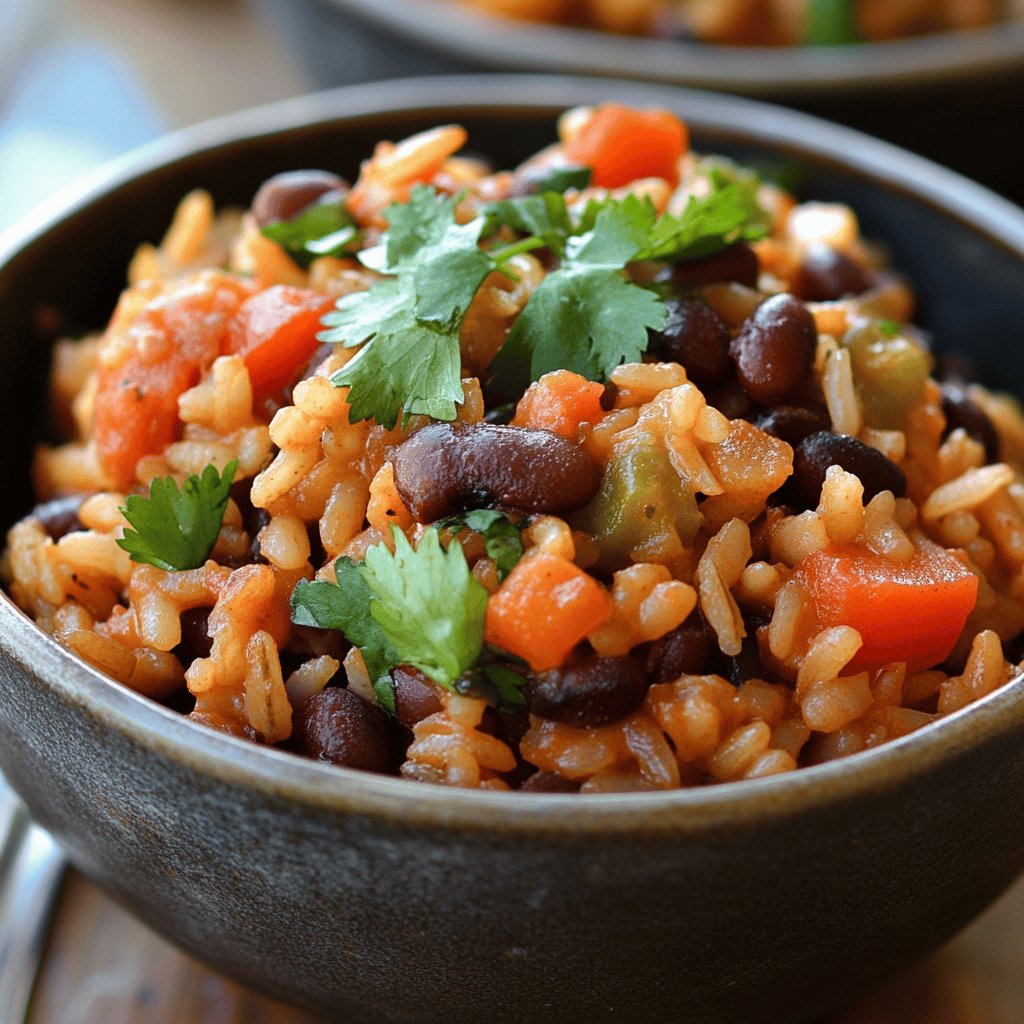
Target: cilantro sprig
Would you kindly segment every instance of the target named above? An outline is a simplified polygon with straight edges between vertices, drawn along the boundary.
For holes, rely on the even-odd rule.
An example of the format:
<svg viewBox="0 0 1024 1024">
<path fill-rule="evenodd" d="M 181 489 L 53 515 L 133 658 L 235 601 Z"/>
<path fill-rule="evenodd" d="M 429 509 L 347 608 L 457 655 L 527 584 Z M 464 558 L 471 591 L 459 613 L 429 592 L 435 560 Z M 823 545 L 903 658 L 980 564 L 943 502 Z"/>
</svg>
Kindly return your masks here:
<svg viewBox="0 0 1024 1024">
<path fill-rule="evenodd" d="M 230 489 L 238 463 L 233 459 L 219 475 L 214 465 L 207 465 L 201 475 L 189 475 L 180 490 L 173 477 L 156 478 L 151 482 L 149 496 L 129 495 L 120 510 L 134 529 L 125 529 L 123 537 L 117 539 L 117 545 L 129 552 L 132 561 L 150 564 L 170 572 L 198 568 L 204 564 L 217 539 L 227 504 Z"/>
<path fill-rule="evenodd" d="M 457 223 L 456 210 L 463 196 L 441 197 L 432 188 L 417 185 L 406 205 L 395 204 L 384 214 L 390 227 L 378 246 L 359 254 L 366 266 L 386 276 L 367 291 L 344 296 L 325 320 L 319 339 L 361 349 L 331 380 L 349 388 L 350 420 L 373 419 L 390 429 L 401 416 L 422 415 L 451 422 L 463 397 L 459 337 L 466 311 L 487 275 L 496 270 L 514 277 L 508 263 L 516 253 L 546 247 L 560 261 L 531 295 L 489 371 L 491 393 L 499 398 L 517 398 L 528 383 L 551 370 L 566 368 L 596 381 L 607 377 L 620 363 L 639 360 L 648 345 L 648 331 L 663 329 L 668 311 L 656 292 L 630 281 L 626 267 L 639 261 L 675 261 L 700 258 L 736 242 L 764 236 L 768 219 L 757 203 L 757 178 L 714 165 L 706 172 L 707 190 L 691 198 L 682 213 L 658 215 L 651 201 L 631 195 L 591 200 L 580 213 L 570 210 L 563 193 L 554 191 L 493 203 L 469 223 Z M 503 228 L 526 236 L 506 245 L 486 245 Z"/>
<path fill-rule="evenodd" d="M 413 665 L 438 685 L 457 693 L 461 682 L 478 668 L 491 677 L 491 665 L 477 666 L 484 651 L 484 623 L 488 592 L 471 574 L 461 544 L 452 541 L 445 550 L 436 528 L 427 529 L 415 549 L 400 530 L 393 528 L 394 552 L 383 543 L 369 548 L 362 564 L 343 557 L 336 564 L 337 585 L 327 581 L 299 582 L 291 598 L 293 623 L 341 631 L 362 653 L 380 704 L 394 713 L 394 697 L 389 672 L 398 665 Z M 501 668 L 492 682 L 505 695 L 516 686 L 510 669 Z M 492 660 L 484 653 L 484 663 Z"/>
<path fill-rule="evenodd" d="M 478 246 L 485 221 L 481 216 L 467 224 L 458 224 L 454 213 L 460 197 L 439 198 L 433 190 L 419 185 L 406 206 L 392 206 L 386 214 L 390 228 L 381 245 L 360 255 L 364 265 L 390 275 L 366 291 L 343 297 L 323 321 L 328 329 L 319 335 L 319 340 L 363 347 L 331 380 L 338 386 L 349 386 L 350 420 L 372 419 L 391 428 L 399 417 L 420 414 L 448 422 L 456 417 L 456 404 L 463 400 L 459 335 L 464 314 L 485 277 L 498 263 Z"/>
<path fill-rule="evenodd" d="M 290 220 L 278 220 L 261 228 L 261 233 L 278 244 L 302 267 L 308 267 L 315 258 L 322 256 L 339 256 L 347 252 L 358 237 L 358 230 L 347 210 L 344 200 L 334 202 L 316 203 L 308 207 Z"/>
</svg>

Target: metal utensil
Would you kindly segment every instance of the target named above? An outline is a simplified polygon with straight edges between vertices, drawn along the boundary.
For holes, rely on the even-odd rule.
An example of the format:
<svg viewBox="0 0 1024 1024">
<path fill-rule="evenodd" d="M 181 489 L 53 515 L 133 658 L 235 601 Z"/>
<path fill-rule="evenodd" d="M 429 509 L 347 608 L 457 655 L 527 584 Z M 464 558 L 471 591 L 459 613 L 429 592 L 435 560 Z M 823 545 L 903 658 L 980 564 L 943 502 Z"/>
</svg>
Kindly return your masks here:
<svg viewBox="0 0 1024 1024">
<path fill-rule="evenodd" d="M 32 823 L 18 798 L 0 775 L 0 1024 L 21 1024 L 26 1018 L 33 987 L 44 948 L 54 901 L 64 869 L 64 859 L 58 847 L 46 832 Z"/>
</svg>

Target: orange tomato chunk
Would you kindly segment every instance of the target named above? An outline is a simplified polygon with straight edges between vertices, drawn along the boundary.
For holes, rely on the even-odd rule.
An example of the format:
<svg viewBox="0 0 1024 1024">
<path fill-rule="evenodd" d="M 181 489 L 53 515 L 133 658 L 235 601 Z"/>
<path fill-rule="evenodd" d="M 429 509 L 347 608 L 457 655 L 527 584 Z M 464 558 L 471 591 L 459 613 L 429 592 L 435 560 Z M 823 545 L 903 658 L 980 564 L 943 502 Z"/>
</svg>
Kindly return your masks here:
<svg viewBox="0 0 1024 1024">
<path fill-rule="evenodd" d="M 636 110 L 615 104 L 605 104 L 596 108 L 577 134 L 565 144 L 565 155 L 571 163 L 592 168 L 592 185 L 605 188 L 619 188 L 639 179 L 650 177 L 662 178 L 674 187 L 679 181 L 678 161 L 687 151 L 689 143 L 688 129 L 680 119 L 668 111 L 659 109 Z"/>
<path fill-rule="evenodd" d="M 593 630 L 610 619 L 613 612 L 613 602 L 606 590 L 595 580 L 565 558 L 543 553 L 527 557 L 514 568 L 497 592 L 487 602 L 485 641 L 526 660 L 535 671 L 557 667 L 563 663 L 574 646 Z"/>
<path fill-rule="evenodd" d="M 606 414 L 600 403 L 604 392 L 604 385 L 596 383 L 568 370 L 557 370 L 544 375 L 529 387 L 518 403 L 513 425 L 547 430 L 574 441 L 578 438 L 580 424 L 598 422 Z"/>
<path fill-rule="evenodd" d="M 259 399 L 275 395 L 291 383 L 318 348 L 317 334 L 321 329 L 321 319 L 334 305 L 334 298 L 310 289 L 292 286 L 276 285 L 254 295 L 242 304 L 229 327 L 225 340 L 225 352 L 241 355 L 249 372 L 255 396 Z"/>
<path fill-rule="evenodd" d="M 125 488 L 132 483 L 139 458 L 158 453 L 177 438 L 179 427 L 177 399 L 199 381 L 202 370 L 220 354 L 221 342 L 229 319 L 252 286 L 224 275 L 213 274 L 172 286 L 123 328 L 124 337 L 108 338 L 107 343 L 124 354 L 108 364 L 101 360 L 96 398 L 94 440 L 100 465 L 116 487 Z"/>
<path fill-rule="evenodd" d="M 813 598 L 821 626 L 848 625 L 859 631 L 864 644 L 845 671 L 852 672 L 878 668 L 893 662 L 904 661 L 912 672 L 940 663 L 950 654 L 977 599 L 978 578 L 948 550 L 924 539 L 915 554 L 907 563 L 896 563 L 861 549 L 827 548 L 805 557 L 796 572 Z"/>
</svg>

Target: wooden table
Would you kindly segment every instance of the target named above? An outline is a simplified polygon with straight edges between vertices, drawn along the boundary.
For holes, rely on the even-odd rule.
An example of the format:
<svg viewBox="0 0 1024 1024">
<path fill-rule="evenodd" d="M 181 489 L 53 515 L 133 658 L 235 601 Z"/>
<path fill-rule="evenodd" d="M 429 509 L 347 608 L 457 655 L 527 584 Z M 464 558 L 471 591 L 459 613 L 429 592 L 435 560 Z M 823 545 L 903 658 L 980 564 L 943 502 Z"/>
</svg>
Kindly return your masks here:
<svg viewBox="0 0 1024 1024">
<path fill-rule="evenodd" d="M 184 955 L 120 909 L 73 871 L 66 878 L 28 1020 L 30 1024 L 317 1024 L 313 1017 L 262 998 L 226 980 Z M 941 952 L 889 985 L 842 1019 L 827 1024 L 1024 1024 L 1024 879 L 1003 900 Z"/>
</svg>

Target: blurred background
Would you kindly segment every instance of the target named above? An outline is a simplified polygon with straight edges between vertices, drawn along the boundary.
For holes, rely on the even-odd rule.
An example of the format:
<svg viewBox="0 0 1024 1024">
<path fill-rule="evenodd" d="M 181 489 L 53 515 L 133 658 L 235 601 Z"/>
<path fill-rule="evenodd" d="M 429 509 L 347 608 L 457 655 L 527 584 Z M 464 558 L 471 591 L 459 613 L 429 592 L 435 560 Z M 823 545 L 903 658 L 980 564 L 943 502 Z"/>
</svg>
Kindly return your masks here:
<svg viewBox="0 0 1024 1024">
<path fill-rule="evenodd" d="M 271 16 L 253 0 L 3 0 L 0 4 L 0 182 L 0 227 L 6 226 L 23 211 L 104 160 L 174 129 L 237 109 L 302 93 L 313 83 L 277 36 Z"/>
<path fill-rule="evenodd" d="M 0 230 L 56 191 L 111 158 L 167 132 L 243 108 L 301 94 L 311 89 L 416 73 L 488 67 L 550 70 L 561 61 L 573 70 L 649 73 L 661 79 L 693 81 L 701 66 L 704 85 L 717 68 L 715 54 L 672 49 L 684 40 L 613 37 L 545 27 L 503 28 L 470 15 L 438 23 L 434 0 L 0 0 Z M 1024 19 L 990 35 L 966 33 L 951 46 L 921 37 L 907 52 L 892 50 L 883 75 L 867 46 L 817 52 L 775 51 L 770 60 L 783 71 L 773 87 L 768 74 L 748 91 L 857 126 L 945 163 L 1023 202 L 1024 180 L 1015 142 L 1024 108 Z M 170 1020 L 152 1008 L 193 998 L 181 1021 L 306 1021 L 285 1012 L 257 1011 L 249 997 L 193 966 L 90 892 L 75 920 L 64 919 L 46 968 L 53 1003 L 42 1007 L 32 1021 L 64 1023 Z M 1024 888 L 1024 883 L 940 956 L 885 991 L 848 1024 L 925 1021 L 929 1024 L 1021 1024 L 1024 1020 Z M 766 58 L 734 52 L 727 63 L 756 83 Z M 917 7 L 976 9 L 984 0 L 920 0 Z M 148 993 L 143 1017 L 119 1000 L 124 993 Z M 162 963 L 167 986 L 155 989 L 147 968 Z M 855 89 L 836 84 L 843 69 L 859 80 Z M 602 0 L 625 11 L 643 0 Z M 808 68 L 818 85 L 799 87 L 798 78 Z M 890 14 L 913 0 L 883 0 Z M 651 61 L 634 57 L 649 45 Z M 492 5 L 515 6 L 515 0 L 490 0 Z M 113 936 L 107 944 L 92 942 L 95 935 Z"/>
<path fill-rule="evenodd" d="M 881 11 L 884 30 L 894 32 L 902 22 L 920 29 L 941 10 L 944 24 L 968 25 L 999 10 L 1007 20 L 997 28 L 840 48 L 776 47 L 773 51 L 702 46 L 678 26 L 651 40 L 526 22 L 500 24 L 480 11 L 577 11 L 584 0 L 475 0 L 452 21 L 452 8 L 431 0 L 1 0 L 0 11 L 0 211 L 0 227 L 98 163 L 165 132 L 241 108 L 295 95 L 310 89 L 417 73 L 483 68 L 598 71 L 722 87 L 779 101 L 858 127 L 923 153 L 1024 202 L 1024 175 L 1006 140 L 1024 105 L 1024 0 L 858 0 Z M 832 33 L 842 31 L 844 0 L 679 0 L 677 10 L 752 12 L 776 12 L 830 11 Z M 586 0 L 614 21 L 654 6 L 653 0 Z"/>
</svg>

